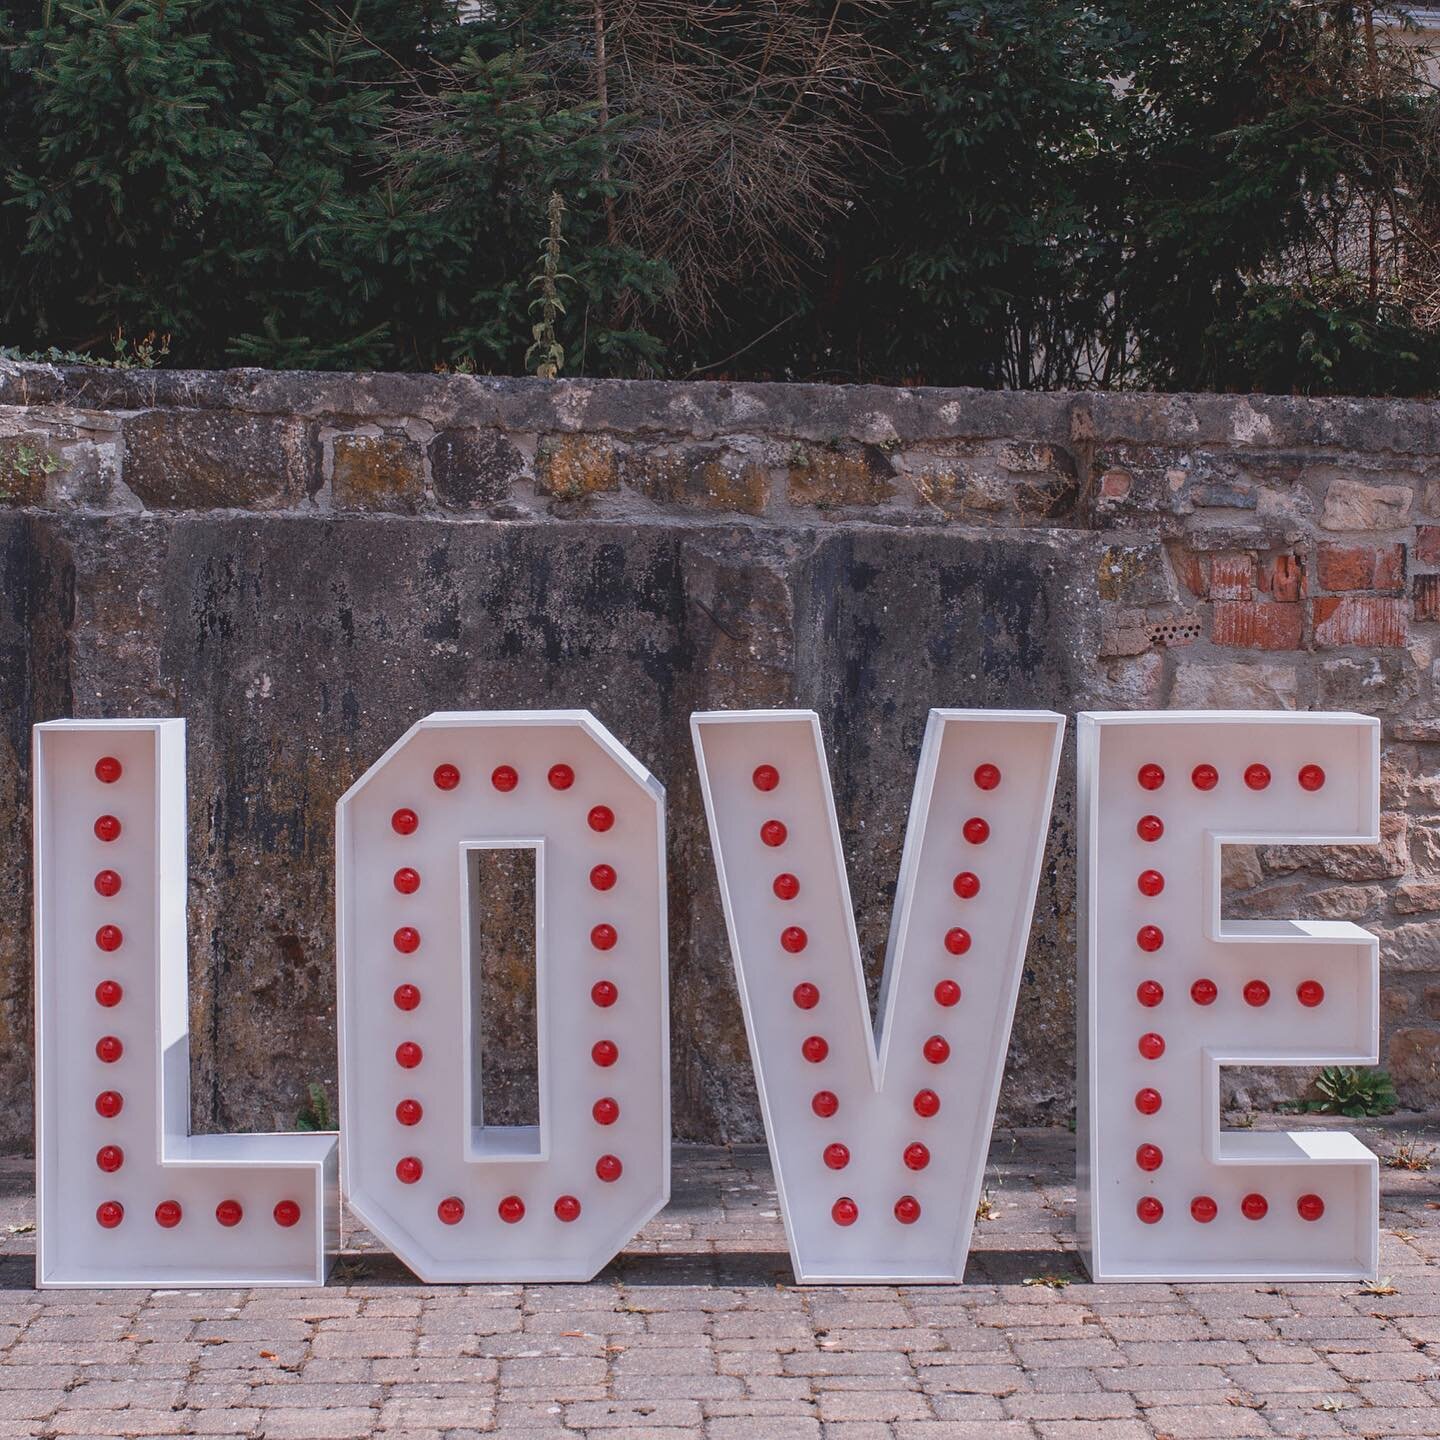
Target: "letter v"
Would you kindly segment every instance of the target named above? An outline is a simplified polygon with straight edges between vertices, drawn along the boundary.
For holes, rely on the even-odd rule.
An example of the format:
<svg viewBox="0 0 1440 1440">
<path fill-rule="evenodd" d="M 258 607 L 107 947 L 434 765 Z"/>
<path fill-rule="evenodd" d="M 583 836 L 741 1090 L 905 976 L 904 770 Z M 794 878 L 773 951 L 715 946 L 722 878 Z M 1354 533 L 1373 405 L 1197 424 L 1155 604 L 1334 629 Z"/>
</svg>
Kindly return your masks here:
<svg viewBox="0 0 1440 1440">
<path fill-rule="evenodd" d="M 1064 718 L 1051 712 L 931 710 L 908 822 L 875 1025 L 870 1015 L 848 882 L 818 717 L 809 711 L 713 712 L 692 715 L 692 732 L 742 1006 L 795 1274 L 805 1283 L 955 1282 L 964 1274 L 1053 802 Z"/>
</svg>

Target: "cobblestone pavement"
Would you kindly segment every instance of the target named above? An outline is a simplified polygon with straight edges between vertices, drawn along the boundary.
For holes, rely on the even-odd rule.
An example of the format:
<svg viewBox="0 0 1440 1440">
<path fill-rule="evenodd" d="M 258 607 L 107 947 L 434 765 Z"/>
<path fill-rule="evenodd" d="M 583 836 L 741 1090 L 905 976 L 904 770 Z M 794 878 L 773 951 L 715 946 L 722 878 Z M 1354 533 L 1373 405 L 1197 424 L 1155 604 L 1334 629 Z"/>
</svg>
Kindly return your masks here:
<svg viewBox="0 0 1440 1440">
<path fill-rule="evenodd" d="M 1382 1270 L 1394 1293 L 1370 1293 L 1358 1285 L 1088 1285 L 1074 1258 L 1073 1138 L 1063 1130 L 997 1134 L 987 1190 L 994 1217 L 980 1221 L 965 1287 L 793 1287 L 764 1149 L 679 1149 L 672 1205 L 599 1280 L 587 1286 L 421 1286 L 362 1231 L 350 1231 L 333 1282 L 323 1291 L 33 1291 L 30 1161 L 0 1161 L 0 1436 L 464 1437 L 478 1435 L 787 1440 L 1127 1440 L 1145 1437 L 1440 1436 L 1440 1193 L 1430 1172 L 1382 1168 Z M 1397 1124 L 1369 1132 L 1382 1157 L 1424 1137 Z"/>
</svg>

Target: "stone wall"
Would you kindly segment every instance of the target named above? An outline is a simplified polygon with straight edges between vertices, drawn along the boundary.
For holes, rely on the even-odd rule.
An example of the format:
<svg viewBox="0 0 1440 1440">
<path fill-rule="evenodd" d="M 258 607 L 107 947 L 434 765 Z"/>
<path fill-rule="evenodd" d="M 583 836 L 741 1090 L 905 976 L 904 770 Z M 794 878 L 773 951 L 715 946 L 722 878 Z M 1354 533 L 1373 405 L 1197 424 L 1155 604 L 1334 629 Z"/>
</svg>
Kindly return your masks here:
<svg viewBox="0 0 1440 1440">
<path fill-rule="evenodd" d="M 0 897 L 0 1145 L 27 1142 L 30 1032 L 28 740 L 31 722 L 64 715 L 183 715 L 189 723 L 192 980 L 196 1126 L 288 1126 L 312 1080 L 334 1085 L 333 808 L 337 795 L 415 719 L 436 708 L 590 707 L 669 787 L 676 1134 L 707 1139 L 755 1137 L 759 1124 L 686 729 L 693 708 L 813 706 L 828 736 L 864 945 L 877 972 L 915 762 L 929 706 L 1357 708 L 1385 718 L 1384 844 L 1372 851 L 1236 853 L 1229 868 L 1236 911 L 1354 917 L 1384 936 L 1384 1056 L 1408 1105 L 1440 1102 L 1440 723 L 1433 702 L 1440 629 L 1440 410 L 1417 403 L 1148 395 L 1082 396 L 791 386 L 73 370 L 0 365 L 0 840 L 14 876 Z M 1073 1104 L 1073 758 L 1066 759 L 1001 1107 L 1015 1121 L 1065 1117 Z M 1258 1105 L 1299 1082 L 1262 1074 L 1242 1081 Z"/>
</svg>

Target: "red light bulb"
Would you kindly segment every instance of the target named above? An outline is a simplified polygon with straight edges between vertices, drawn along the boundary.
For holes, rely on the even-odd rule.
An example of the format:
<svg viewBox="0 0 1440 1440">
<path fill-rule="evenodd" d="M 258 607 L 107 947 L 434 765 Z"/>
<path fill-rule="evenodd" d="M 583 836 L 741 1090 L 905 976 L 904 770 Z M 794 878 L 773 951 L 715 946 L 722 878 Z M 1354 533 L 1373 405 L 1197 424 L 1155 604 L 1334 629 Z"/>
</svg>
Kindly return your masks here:
<svg viewBox="0 0 1440 1440">
<path fill-rule="evenodd" d="M 823 1153 L 823 1159 L 826 1166 L 834 1171 L 844 1169 L 850 1162 L 850 1151 L 846 1145 L 837 1142 L 825 1146 Z"/>
<path fill-rule="evenodd" d="M 924 1057 L 929 1063 L 938 1065 L 948 1060 L 950 1053 L 950 1047 L 947 1041 L 941 1036 L 935 1035 L 928 1038 L 923 1044 L 922 1051 Z"/>
<path fill-rule="evenodd" d="M 827 1058 L 829 1051 L 828 1042 L 821 1036 L 809 1036 L 802 1042 L 801 1051 L 804 1059 L 811 1063 L 821 1063 Z"/>
<path fill-rule="evenodd" d="M 803 928 L 796 926 L 791 926 L 782 931 L 780 941 L 782 948 L 789 953 L 800 953 L 805 949 L 808 943 L 808 935 Z"/>
<path fill-rule="evenodd" d="M 795 1005 L 803 1010 L 813 1009 L 819 1003 L 820 995 L 818 987 L 809 982 L 803 982 L 795 987 L 792 993 L 792 997 Z"/>
<path fill-rule="evenodd" d="M 895 1203 L 893 1212 L 897 1220 L 902 1224 L 908 1225 L 916 1223 L 920 1217 L 921 1209 L 919 1202 L 914 1196 L 906 1195 L 899 1198 Z"/>
<path fill-rule="evenodd" d="M 515 768 L 507 764 L 503 764 L 494 768 L 491 775 L 491 781 L 493 788 L 503 793 L 508 793 L 514 791 L 518 784 L 518 773 Z"/>
<path fill-rule="evenodd" d="M 591 869 L 589 878 L 591 886 L 595 889 L 601 891 L 607 891 L 613 888 L 617 879 L 617 874 L 614 868 L 608 864 L 601 863 Z"/>
<path fill-rule="evenodd" d="M 938 1095 L 933 1090 L 923 1089 L 917 1092 L 912 1103 L 916 1113 L 923 1118 L 930 1118 L 937 1114 L 940 1108 L 940 1101 Z"/>
<path fill-rule="evenodd" d="M 571 1195 L 562 1195 L 555 1200 L 554 1207 L 554 1213 L 559 1220 L 565 1223 L 571 1223 L 578 1219 L 581 1213 L 581 1203 L 577 1198 Z"/>
<path fill-rule="evenodd" d="M 974 898 L 981 888 L 979 878 L 973 872 L 963 871 L 956 875 L 953 882 L 953 888 L 955 893 L 959 898 L 966 899 Z"/>
<path fill-rule="evenodd" d="M 396 988 L 393 994 L 394 1003 L 400 1010 L 408 1012 L 416 1009 L 420 1003 L 421 995 L 419 988 L 412 984 L 402 984 Z"/>
<path fill-rule="evenodd" d="M 854 1224 L 858 1218 L 859 1210 L 854 1200 L 848 1197 L 841 1197 L 834 1202 L 831 1211 L 833 1222 L 843 1227 L 847 1227 Z"/>
<path fill-rule="evenodd" d="M 423 1176 L 423 1165 L 420 1159 L 414 1156 L 404 1156 L 396 1163 L 395 1170 L 396 1175 L 400 1182 L 407 1185 L 417 1183 Z"/>
<path fill-rule="evenodd" d="M 1148 1116 L 1157 1113 L 1162 1107 L 1162 1099 L 1160 1092 L 1150 1087 L 1144 1087 L 1137 1092 L 1134 1101 L 1136 1110 L 1140 1113 Z"/>
<path fill-rule="evenodd" d="M 618 1157 L 609 1154 L 601 1156 L 597 1161 L 595 1169 L 598 1178 L 604 1183 L 612 1183 L 618 1180 L 623 1172 L 622 1163 Z"/>
<path fill-rule="evenodd" d="M 928 1166 L 930 1159 L 930 1153 L 927 1146 L 920 1142 L 914 1142 L 905 1147 L 903 1154 L 903 1162 L 910 1170 L 919 1171 L 924 1169 Z"/>
<path fill-rule="evenodd" d="M 115 1118 L 123 1108 L 123 1098 L 121 1094 L 112 1090 L 108 1090 L 100 1093 L 96 1098 L 95 1107 L 98 1114 L 107 1119 Z"/>
<path fill-rule="evenodd" d="M 1242 992 L 1245 1002 L 1253 1007 L 1259 1007 L 1268 1003 L 1271 994 L 1270 987 L 1262 980 L 1253 980 L 1245 984 Z"/>
<path fill-rule="evenodd" d="M 464 1202 L 458 1197 L 451 1196 L 444 1199 L 437 1204 L 437 1214 L 442 1223 L 449 1225 L 454 1225 L 459 1223 L 463 1220 L 465 1212 Z"/>
<path fill-rule="evenodd" d="M 781 873 L 775 877 L 772 888 L 777 898 L 787 901 L 792 900 L 799 894 L 800 886 L 798 879 L 794 875 L 787 873 Z"/>
<path fill-rule="evenodd" d="M 618 1046 L 610 1040 L 602 1040 L 595 1043 L 591 1051 L 593 1063 L 603 1068 L 607 1068 L 615 1064 L 619 1056 Z"/>
<path fill-rule="evenodd" d="M 945 948 L 953 955 L 962 955 L 968 952 L 972 943 L 972 938 L 968 931 L 960 927 L 954 927 L 947 931 L 944 940 Z"/>
<path fill-rule="evenodd" d="M 1298 781 L 1301 787 L 1307 791 L 1316 792 L 1324 786 L 1326 777 L 1324 770 L 1317 764 L 1305 764 L 1298 773 Z"/>
<path fill-rule="evenodd" d="M 773 791 L 778 787 L 780 777 L 778 770 L 773 765 L 763 764 L 754 769 L 752 780 L 755 787 L 763 792 Z"/>
<path fill-rule="evenodd" d="M 97 931 L 95 938 L 97 946 L 104 952 L 113 952 L 119 949 L 123 943 L 123 934 L 119 927 L 112 924 L 102 925 Z"/>
<path fill-rule="evenodd" d="M 1137 824 L 1137 835 L 1143 842 L 1156 842 L 1164 835 L 1164 826 L 1159 817 L 1151 815 L 1141 817 Z"/>
<path fill-rule="evenodd" d="M 395 1056 L 397 1063 L 403 1068 L 412 1069 L 418 1067 L 423 1059 L 423 1052 L 421 1046 L 414 1042 L 408 1041 L 400 1044 L 396 1049 Z"/>
<path fill-rule="evenodd" d="M 94 880 L 94 888 L 102 896 L 108 898 L 112 897 L 120 891 L 122 884 L 121 876 L 115 871 L 111 869 L 104 869 L 97 873 Z"/>
<path fill-rule="evenodd" d="M 979 817 L 973 817 L 966 820 L 962 828 L 962 832 L 966 841 L 974 846 L 984 843 L 990 836 L 990 827 L 987 821 Z"/>
<path fill-rule="evenodd" d="M 94 825 L 94 832 L 100 841 L 108 843 L 112 842 L 118 838 L 122 830 L 122 824 L 116 816 L 106 814 L 97 818 Z"/>
<path fill-rule="evenodd" d="M 96 761 L 94 772 L 98 780 L 106 784 L 112 784 L 119 780 L 123 772 L 123 766 L 117 758 L 112 756 L 105 756 Z"/>
<path fill-rule="evenodd" d="M 104 1063 L 110 1064 L 116 1062 L 123 1056 L 124 1050 L 123 1044 L 119 1038 L 112 1035 L 102 1036 L 96 1043 L 95 1052 L 98 1058 Z"/>
<path fill-rule="evenodd" d="M 402 926 L 394 932 L 393 943 L 396 950 L 404 954 L 410 954 L 418 950 L 421 939 L 419 931 L 413 926 Z"/>
<path fill-rule="evenodd" d="M 418 1124 L 423 1117 L 423 1107 L 417 1100 L 406 1098 L 397 1103 L 395 1112 L 396 1118 L 401 1125 L 410 1126 Z"/>
<path fill-rule="evenodd" d="M 123 989 L 119 982 L 112 980 L 104 980 L 97 985 L 95 991 L 95 999 L 102 1007 L 110 1008 L 118 1005 L 123 997 Z"/>
<path fill-rule="evenodd" d="M 1141 1222 L 1147 1224 L 1156 1224 L 1163 1217 L 1164 1211 L 1162 1203 L 1156 1198 L 1148 1196 L 1138 1201 L 1136 1207 L 1136 1213 Z"/>
<path fill-rule="evenodd" d="M 610 807 L 603 805 L 598 805 L 591 808 L 587 816 L 587 823 L 592 830 L 603 833 L 609 831 L 614 823 L 614 814 Z"/>
<path fill-rule="evenodd" d="M 395 872 L 393 879 L 394 887 L 399 893 L 408 895 L 415 893 L 420 887 L 421 879 L 418 871 L 410 867 L 402 867 Z"/>
<path fill-rule="evenodd" d="M 1153 763 L 1148 763 L 1141 766 L 1137 774 L 1137 781 L 1143 789 L 1150 791 L 1158 790 L 1164 783 L 1165 773 L 1160 765 Z"/>
<path fill-rule="evenodd" d="M 597 981 L 592 987 L 591 992 L 592 1003 L 601 1008 L 608 1008 L 614 1005 L 618 997 L 618 988 L 614 983 L 607 980 Z"/>
<path fill-rule="evenodd" d="M 573 769 L 570 765 L 563 763 L 558 763 L 550 767 L 547 776 L 548 782 L 552 788 L 562 791 L 572 787 L 575 777 Z"/>
<path fill-rule="evenodd" d="M 1163 1153 L 1159 1147 L 1150 1143 L 1144 1143 L 1137 1148 L 1135 1156 L 1137 1165 L 1142 1171 L 1151 1172 L 1159 1169 L 1163 1162 Z"/>
<path fill-rule="evenodd" d="M 1146 869 L 1137 878 L 1137 887 L 1142 895 L 1153 898 L 1163 891 L 1165 884 L 1164 876 L 1158 870 Z"/>
<path fill-rule="evenodd" d="M 417 830 L 419 822 L 418 815 L 413 809 L 406 807 L 395 809 L 392 815 L 391 822 L 393 830 L 399 835 L 406 836 L 412 834 Z"/>
<path fill-rule="evenodd" d="M 1258 762 L 1247 767 L 1244 773 L 1245 784 L 1251 789 L 1258 791 L 1269 786 L 1271 779 L 1271 773 L 1268 767 Z"/>
<path fill-rule="evenodd" d="M 436 767 L 433 773 L 433 783 L 443 791 L 451 791 L 457 788 L 460 782 L 461 774 L 459 770 L 454 764 L 444 763 Z"/>
<path fill-rule="evenodd" d="M 1165 1043 L 1163 1037 L 1153 1032 L 1147 1032 L 1140 1037 L 1138 1044 L 1139 1053 L 1147 1060 L 1154 1060 L 1160 1058 L 1165 1052 Z"/>
<path fill-rule="evenodd" d="M 613 1098 L 605 1097 L 596 1101 L 592 1108 L 592 1114 L 595 1122 L 603 1126 L 607 1126 L 616 1122 L 620 1114 L 620 1106 Z"/>
<path fill-rule="evenodd" d="M 183 1217 L 183 1211 L 179 1202 L 168 1200 L 158 1203 L 154 1212 L 155 1222 L 163 1228 L 173 1228 L 178 1225 Z"/>
<path fill-rule="evenodd" d="M 612 924 L 602 922 L 593 927 L 590 933 L 590 940 L 593 947 L 598 950 L 607 951 L 615 947 L 618 939 L 618 932 Z"/>
<path fill-rule="evenodd" d="M 1322 1218 L 1325 1208 L 1323 1200 L 1319 1195 L 1308 1193 L 1299 1197 L 1297 1201 L 1297 1211 L 1301 1219 L 1308 1222 L 1315 1222 Z"/>
<path fill-rule="evenodd" d="M 821 1118 L 830 1118 L 835 1115 L 839 1107 L 838 1099 L 832 1091 L 820 1090 L 812 1097 L 811 1106 L 813 1112 Z"/>
<path fill-rule="evenodd" d="M 113 1173 L 119 1170 L 124 1162 L 124 1153 L 121 1147 L 114 1145 L 104 1145 L 97 1151 L 96 1162 L 99 1169 L 106 1173 Z"/>
<path fill-rule="evenodd" d="M 787 828 L 781 821 L 772 819 L 765 822 L 760 828 L 760 838 L 766 846 L 774 848 L 784 844 L 788 836 Z"/>
<path fill-rule="evenodd" d="M 1312 1008 L 1318 1006 L 1323 1002 L 1325 995 L 1324 986 L 1314 979 L 1301 982 L 1297 987 L 1296 993 L 1299 1001 L 1302 1005 Z"/>
<path fill-rule="evenodd" d="M 1252 1192 L 1243 1198 L 1241 1204 L 1241 1212 L 1248 1220 L 1257 1221 L 1263 1219 L 1268 1212 L 1268 1203 L 1263 1195 Z"/>
<path fill-rule="evenodd" d="M 1190 988 L 1191 999 L 1198 1005 L 1207 1006 L 1214 1003 L 1218 995 L 1218 986 L 1211 980 L 1207 978 L 1196 979 Z"/>
<path fill-rule="evenodd" d="M 1206 1224 L 1211 1223 L 1216 1217 L 1218 1213 L 1218 1205 L 1212 1197 L 1202 1195 L 1194 1198 L 1191 1203 L 1190 1210 L 1193 1219 L 1199 1223 Z"/>
<path fill-rule="evenodd" d="M 119 1202 L 107 1201 L 98 1206 L 96 1212 L 97 1223 L 103 1228 L 112 1229 L 118 1227 L 124 1219 L 124 1208 Z"/>
<path fill-rule="evenodd" d="M 973 777 L 975 785 L 983 791 L 992 791 L 997 788 L 1001 780 L 1001 770 L 992 763 L 984 763 L 976 768 Z"/>
<path fill-rule="evenodd" d="M 1207 763 L 1197 765 L 1193 770 L 1191 777 L 1193 786 L 1197 789 L 1203 791 L 1209 791 L 1215 788 L 1218 783 L 1219 775 L 1215 766 Z"/>
<path fill-rule="evenodd" d="M 243 1218 L 243 1208 L 238 1201 L 231 1199 L 221 1201 L 216 1207 L 215 1214 L 217 1222 L 226 1228 L 232 1228 L 240 1223 Z"/>
<path fill-rule="evenodd" d="M 1137 999 L 1141 1005 L 1150 1008 L 1158 1006 L 1164 998 L 1163 988 L 1159 982 L 1152 980 L 1146 980 L 1139 984 L 1136 991 Z"/>
<path fill-rule="evenodd" d="M 1164 940 L 1163 932 L 1158 926 L 1146 925 L 1140 928 L 1136 936 L 1136 943 L 1141 950 L 1150 953 L 1157 951 L 1163 946 Z"/>
<path fill-rule="evenodd" d="M 297 1224 L 301 1216 L 301 1208 L 298 1203 L 291 1200 L 281 1200 L 273 1207 L 272 1218 L 277 1225 L 283 1228 L 290 1228 Z"/>
<path fill-rule="evenodd" d="M 958 983 L 950 979 L 945 979 L 937 983 L 934 990 L 934 997 L 937 1003 L 944 1007 L 952 1007 L 958 1003 L 961 998 L 961 988 Z"/>
</svg>

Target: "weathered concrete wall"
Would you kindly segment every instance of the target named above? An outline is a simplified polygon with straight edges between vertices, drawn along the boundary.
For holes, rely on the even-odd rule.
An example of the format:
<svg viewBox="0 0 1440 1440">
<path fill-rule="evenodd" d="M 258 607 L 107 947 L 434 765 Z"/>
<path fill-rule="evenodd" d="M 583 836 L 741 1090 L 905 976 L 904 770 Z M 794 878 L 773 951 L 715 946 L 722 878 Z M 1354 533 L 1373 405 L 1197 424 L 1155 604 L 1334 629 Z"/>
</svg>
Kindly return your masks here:
<svg viewBox="0 0 1440 1440">
<path fill-rule="evenodd" d="M 830 746 L 864 944 L 877 973 L 918 747 L 929 706 L 1356 708 L 1385 716 L 1385 845 L 1371 852 L 1237 854 L 1231 869 L 1237 910 L 1355 917 L 1384 935 L 1384 1053 L 1408 1104 L 1440 1102 L 1440 724 L 1433 701 L 1440 633 L 1440 410 L 1419 404 L 1218 397 L 1011 395 L 976 392 L 413 377 L 101 372 L 0 365 L 0 845 L 13 875 L 0 903 L 0 1145 L 27 1140 L 30 1034 L 28 736 L 33 721 L 65 715 L 183 715 L 190 724 L 192 985 L 198 1127 L 288 1125 L 313 1079 L 333 1084 L 332 821 L 335 798 L 411 721 L 438 707 L 587 706 L 669 787 L 676 1132 L 684 1138 L 753 1138 L 759 1125 L 686 730 L 691 709 L 794 704 L 819 711 Z M 1073 764 L 1066 762 L 1001 1109 L 1013 1120 L 1063 1116 L 1072 1104 Z M 1246 1079 L 1257 1101 L 1295 1084 L 1294 1076 Z"/>
</svg>

